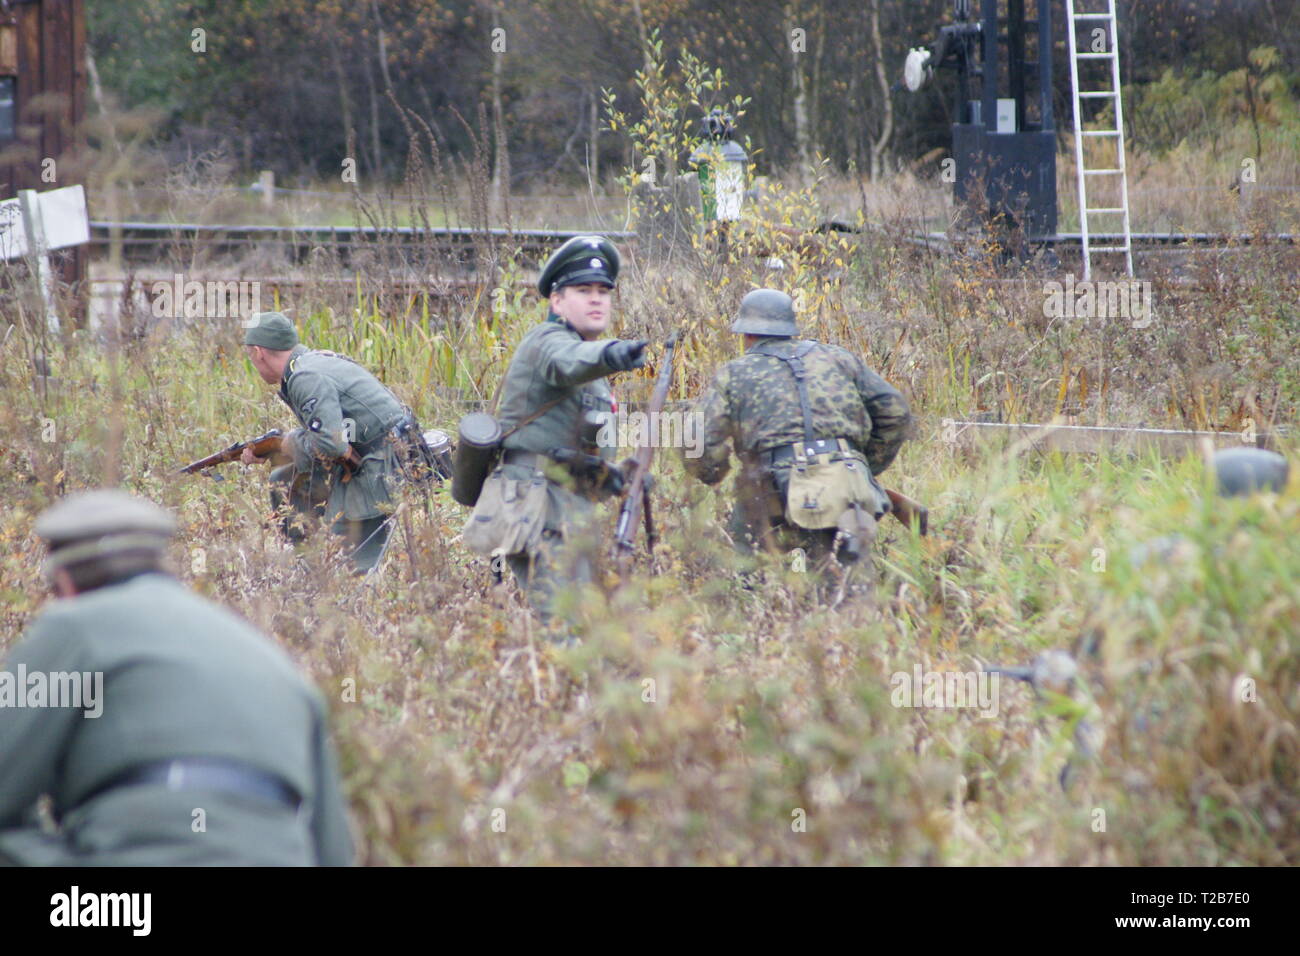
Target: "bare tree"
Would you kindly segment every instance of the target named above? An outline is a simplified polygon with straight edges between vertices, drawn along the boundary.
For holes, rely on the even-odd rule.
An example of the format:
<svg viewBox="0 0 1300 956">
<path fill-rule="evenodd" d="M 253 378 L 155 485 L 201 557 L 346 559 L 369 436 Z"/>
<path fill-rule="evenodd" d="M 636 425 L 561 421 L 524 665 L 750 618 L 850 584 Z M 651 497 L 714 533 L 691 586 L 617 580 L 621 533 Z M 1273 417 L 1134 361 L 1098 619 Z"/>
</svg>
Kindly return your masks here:
<svg viewBox="0 0 1300 956">
<path fill-rule="evenodd" d="M 875 72 L 880 93 L 883 115 L 880 131 L 873 141 L 871 147 L 871 180 L 878 180 L 884 170 L 884 157 L 893 134 L 893 112 L 891 91 L 885 67 L 885 54 L 880 32 L 879 0 L 870 0 L 869 6 L 870 26 L 875 57 Z"/>
<path fill-rule="evenodd" d="M 811 165 L 815 149 L 812 143 L 812 134 L 809 115 L 807 84 L 804 73 L 803 55 L 806 49 L 806 28 L 801 25 L 801 11 L 797 2 L 791 2 L 784 8 L 784 22 L 785 42 L 790 51 L 791 63 L 791 85 L 793 96 L 793 109 L 795 144 L 802 173 Z"/>
<path fill-rule="evenodd" d="M 491 184 L 491 202 L 495 211 L 504 216 L 510 186 L 509 155 L 502 95 L 502 79 L 506 48 L 496 49 L 498 36 L 508 44 L 508 40 L 502 27 L 499 4 L 489 1 L 492 29 L 492 57 L 491 86 L 494 151 L 493 173 Z"/>
</svg>

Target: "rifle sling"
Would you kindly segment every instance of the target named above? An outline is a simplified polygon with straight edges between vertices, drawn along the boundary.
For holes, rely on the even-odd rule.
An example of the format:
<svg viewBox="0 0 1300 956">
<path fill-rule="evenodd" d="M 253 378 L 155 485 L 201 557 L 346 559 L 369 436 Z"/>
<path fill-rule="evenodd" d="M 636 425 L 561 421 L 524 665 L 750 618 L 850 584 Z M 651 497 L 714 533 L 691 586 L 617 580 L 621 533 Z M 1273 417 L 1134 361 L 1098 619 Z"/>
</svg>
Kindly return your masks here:
<svg viewBox="0 0 1300 956">
<path fill-rule="evenodd" d="M 546 413 L 570 396 L 566 394 L 546 404 L 503 433 L 499 441 L 503 442 L 507 438 Z M 492 401 L 492 409 L 491 414 L 495 417 L 497 412 L 505 380 L 504 374 L 498 382 Z M 564 324 L 571 329 L 573 328 L 566 321 Z"/>
<path fill-rule="evenodd" d="M 549 411 L 571 396 L 565 395 L 547 403 L 540 408 L 524 418 L 519 422 L 503 433 L 499 441 L 502 442 L 525 426 L 536 420 Z"/>
</svg>

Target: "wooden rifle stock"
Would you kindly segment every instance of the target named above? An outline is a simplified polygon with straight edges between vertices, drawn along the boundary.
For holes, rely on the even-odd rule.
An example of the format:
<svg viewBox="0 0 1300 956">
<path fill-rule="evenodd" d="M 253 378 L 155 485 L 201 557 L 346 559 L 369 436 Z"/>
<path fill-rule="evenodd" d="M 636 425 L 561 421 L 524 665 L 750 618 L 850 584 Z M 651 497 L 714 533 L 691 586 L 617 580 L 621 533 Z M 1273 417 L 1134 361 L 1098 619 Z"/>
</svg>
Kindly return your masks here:
<svg viewBox="0 0 1300 956">
<path fill-rule="evenodd" d="M 891 503 L 891 513 L 903 523 L 909 525 L 917 525 L 920 536 L 926 536 L 928 528 L 928 509 L 918 502 L 898 492 L 888 489 L 884 489 Z"/>
<path fill-rule="evenodd" d="M 625 576 L 633 557 L 638 523 L 644 518 L 647 534 L 647 547 L 652 549 L 654 544 L 654 531 L 646 482 L 655 448 L 648 440 L 633 456 L 634 472 L 627 484 L 615 531 L 615 546 L 619 575 Z M 665 352 L 648 410 L 651 422 L 663 410 L 672 381 L 674 354 L 680 335 L 674 332 L 665 343 Z"/>
<path fill-rule="evenodd" d="M 240 459 L 245 448 L 251 448 L 254 455 L 260 458 L 269 456 L 279 451 L 284 437 L 279 429 L 272 429 L 261 436 L 242 442 L 237 442 L 223 450 L 185 465 L 178 470 L 177 474 L 191 474 L 224 463 Z"/>
</svg>

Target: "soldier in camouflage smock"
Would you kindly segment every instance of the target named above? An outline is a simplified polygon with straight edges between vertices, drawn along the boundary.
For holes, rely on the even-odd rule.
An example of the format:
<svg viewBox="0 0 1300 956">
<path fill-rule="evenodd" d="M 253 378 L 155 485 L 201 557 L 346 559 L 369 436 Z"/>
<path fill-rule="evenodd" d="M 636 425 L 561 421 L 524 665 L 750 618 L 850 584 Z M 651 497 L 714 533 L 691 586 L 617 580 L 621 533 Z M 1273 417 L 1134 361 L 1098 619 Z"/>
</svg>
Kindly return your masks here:
<svg viewBox="0 0 1300 956">
<path fill-rule="evenodd" d="M 802 546 L 813 558 L 827 555 L 836 539 L 836 529 L 810 531 L 791 525 L 786 519 L 787 493 L 799 446 L 804 446 L 809 460 L 819 455 L 867 467 L 870 489 L 861 503 L 861 549 L 869 548 L 877 520 L 891 505 L 874 477 L 890 466 L 906 437 L 911 419 L 908 404 L 900 393 L 844 348 L 798 339 L 792 298 L 776 290 L 760 289 L 746 294 L 731 330 L 745 335 L 746 354 L 724 365 L 693 410 L 704 419 L 701 455 L 683 459 L 688 472 L 706 484 L 718 484 L 729 472 L 729 446 L 742 463 L 730 528 L 738 550 L 748 555 L 756 547 L 788 549 Z M 801 371 L 808 401 L 809 420 L 806 424 L 795 369 Z M 813 445 L 804 445 L 806 427 L 811 427 Z"/>
<path fill-rule="evenodd" d="M 621 491 L 623 470 L 610 464 L 618 449 L 595 439 L 616 406 L 606 376 L 644 366 L 645 340 L 598 339 L 608 326 L 620 260 L 615 246 L 602 236 L 580 236 L 568 241 L 550 257 L 539 278 L 538 291 L 549 300 L 548 319 L 525 335 L 506 372 L 497 416 L 504 433 L 500 463 L 488 480 L 466 530 L 466 542 L 481 553 L 504 555 L 521 588 L 544 621 L 551 619 L 558 586 L 592 581 L 598 536 L 595 503 Z M 536 522 L 536 533 L 505 540 L 475 531 L 499 522 L 502 510 L 515 513 L 515 522 Z"/>
<path fill-rule="evenodd" d="M 279 397 L 292 409 L 301 426 L 286 434 L 281 452 L 293 461 L 271 472 L 273 506 L 280 510 L 287 502 L 300 515 L 325 517 L 352 546 L 356 573 L 370 571 L 382 557 L 391 531 L 392 489 L 399 474 L 398 443 L 393 430 L 409 418 L 409 411 L 372 374 L 353 361 L 332 352 L 311 350 L 300 344 L 292 323 L 282 313 L 261 313 L 251 317 L 244 341 L 250 361 L 266 383 L 280 385 Z M 285 532 L 293 541 L 303 537 L 300 519 L 285 518 Z M 248 464 L 260 461 L 246 448 L 242 460 Z"/>
</svg>

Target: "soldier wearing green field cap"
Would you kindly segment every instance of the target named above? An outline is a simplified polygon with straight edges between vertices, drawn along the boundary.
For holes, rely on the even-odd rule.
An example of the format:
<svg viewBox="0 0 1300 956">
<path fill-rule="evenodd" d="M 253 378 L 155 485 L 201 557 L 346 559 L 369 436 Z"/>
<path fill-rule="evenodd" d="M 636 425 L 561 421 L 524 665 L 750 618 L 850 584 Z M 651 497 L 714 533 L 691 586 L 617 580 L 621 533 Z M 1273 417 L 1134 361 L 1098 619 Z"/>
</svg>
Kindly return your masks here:
<svg viewBox="0 0 1300 956">
<path fill-rule="evenodd" d="M 282 651 L 248 624 L 191 592 L 164 571 L 164 551 L 175 527 L 171 515 L 149 502 L 112 489 L 71 495 L 39 516 L 34 529 L 49 548 L 44 570 L 56 599 L 40 613 L 0 666 L 0 865 L 347 865 L 352 859 L 352 844 L 323 702 Z M 48 796 L 57 831 L 42 827 L 36 806 Z"/>
<path fill-rule="evenodd" d="M 292 462 L 271 471 L 273 507 L 290 506 L 295 514 L 286 516 L 283 528 L 291 540 L 300 540 L 306 534 L 302 516 L 320 516 L 332 522 L 334 532 L 345 535 L 353 549 L 353 563 L 357 574 L 372 570 L 381 558 L 390 536 L 394 486 L 399 474 L 399 456 L 405 453 L 396 433 L 414 421 L 402 403 L 368 371 L 347 357 L 325 350 L 312 350 L 301 344 L 291 321 L 280 312 L 255 313 L 248 321 L 243 342 L 250 361 L 265 382 L 279 386 L 279 395 L 296 416 L 301 426 L 285 435 L 281 451 Z M 248 464 L 261 461 L 247 448 L 241 460 Z"/>
<path fill-rule="evenodd" d="M 613 292 L 620 267 L 619 252 L 606 237 L 580 235 L 569 240 L 551 255 L 539 275 L 538 290 L 549 306 L 546 320 L 525 334 L 504 376 L 498 414 L 504 435 L 500 462 L 485 483 L 464 538 L 470 547 L 482 553 L 505 557 L 517 581 L 544 621 L 551 618 L 560 585 L 586 583 L 593 579 L 598 534 L 595 503 L 621 491 L 624 469 L 611 463 L 617 450 L 596 440 L 616 408 L 607 376 L 644 366 L 646 341 L 601 338 L 610 325 Z"/>
</svg>

